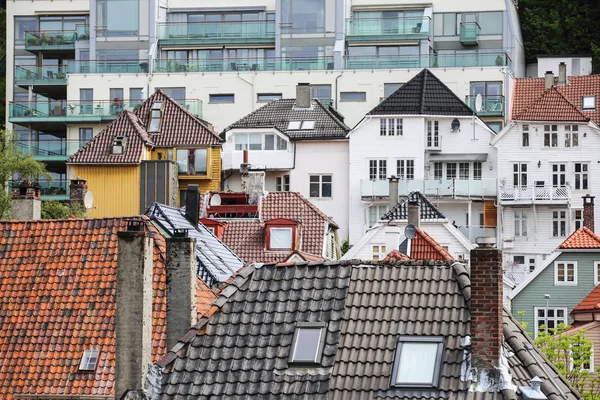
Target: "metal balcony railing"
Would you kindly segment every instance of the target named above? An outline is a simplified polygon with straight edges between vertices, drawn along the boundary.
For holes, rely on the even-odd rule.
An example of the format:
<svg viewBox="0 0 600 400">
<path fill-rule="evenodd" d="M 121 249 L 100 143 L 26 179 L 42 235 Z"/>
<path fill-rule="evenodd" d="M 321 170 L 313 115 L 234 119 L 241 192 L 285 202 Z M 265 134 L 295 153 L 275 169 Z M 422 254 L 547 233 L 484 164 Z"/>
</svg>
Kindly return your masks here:
<svg viewBox="0 0 600 400">
<path fill-rule="evenodd" d="M 571 189 L 567 186 L 518 186 L 502 187 L 499 188 L 499 193 L 500 201 L 505 204 L 522 202 L 531 203 L 568 203 L 571 198 Z"/>
<path fill-rule="evenodd" d="M 333 57 L 312 57 L 310 58 L 265 58 L 265 59 L 253 58 L 206 59 L 198 60 L 177 59 L 169 60 L 157 60 L 154 65 L 154 72 L 167 72 L 171 73 L 180 72 L 200 72 L 223 71 L 281 71 L 304 70 L 333 70 Z"/>
<path fill-rule="evenodd" d="M 480 28 L 479 24 L 475 22 L 461 22 L 460 25 L 459 40 L 462 45 L 466 46 L 470 46 L 477 45 L 479 40 Z"/>
<path fill-rule="evenodd" d="M 511 62 L 510 57 L 505 53 L 487 53 L 465 52 L 464 53 L 437 55 L 413 56 L 387 56 L 383 57 L 353 56 L 346 56 L 344 69 L 401 69 L 412 68 L 416 69 L 427 68 L 477 67 L 494 66 L 510 66 Z"/>
<path fill-rule="evenodd" d="M 370 19 L 355 17 L 346 20 L 346 36 L 347 40 L 366 40 L 415 39 L 426 39 L 431 37 L 431 17 L 425 17 L 387 18 L 378 18 Z"/>
<path fill-rule="evenodd" d="M 482 95 L 482 105 L 481 110 L 476 115 L 483 116 L 503 116 L 505 109 L 505 99 L 503 95 Z M 472 110 L 476 111 L 476 95 L 467 95 L 465 101 L 469 106 Z"/>
<path fill-rule="evenodd" d="M 258 21 L 230 21 L 208 22 L 158 23 L 158 36 L 159 40 L 171 42 L 201 43 L 230 42 L 240 43 L 275 42 L 275 21 Z"/>
</svg>

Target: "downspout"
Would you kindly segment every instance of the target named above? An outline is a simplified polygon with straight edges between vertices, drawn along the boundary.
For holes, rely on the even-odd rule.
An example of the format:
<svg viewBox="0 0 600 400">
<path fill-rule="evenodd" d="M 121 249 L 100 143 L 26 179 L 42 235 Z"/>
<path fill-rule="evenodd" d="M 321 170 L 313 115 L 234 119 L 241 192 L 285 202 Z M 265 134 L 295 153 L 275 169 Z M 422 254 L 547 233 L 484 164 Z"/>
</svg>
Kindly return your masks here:
<svg viewBox="0 0 600 400">
<path fill-rule="evenodd" d="M 343 75 L 341 74 L 340 74 L 336 77 L 335 82 L 335 106 L 334 106 L 337 111 L 338 105 L 338 79 Z"/>
</svg>

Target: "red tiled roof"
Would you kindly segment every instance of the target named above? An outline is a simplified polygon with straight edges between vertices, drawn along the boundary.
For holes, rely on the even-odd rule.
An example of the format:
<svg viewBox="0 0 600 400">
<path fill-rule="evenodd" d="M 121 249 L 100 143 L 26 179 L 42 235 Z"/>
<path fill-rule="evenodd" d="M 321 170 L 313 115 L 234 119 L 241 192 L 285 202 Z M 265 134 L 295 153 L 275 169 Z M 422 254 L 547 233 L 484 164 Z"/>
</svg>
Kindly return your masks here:
<svg viewBox="0 0 600 400">
<path fill-rule="evenodd" d="M 290 252 L 286 258 L 282 261 L 284 262 L 288 261 L 292 256 L 296 255 L 305 261 L 323 261 L 326 259 L 321 256 L 308 253 L 296 250 Z"/>
<path fill-rule="evenodd" d="M 126 221 L 118 218 L 86 219 L 0 222 L 0 399 L 11 400 L 14 394 L 49 394 L 70 396 L 83 395 L 114 396 L 115 366 L 115 287 L 118 247 L 117 232 L 126 228 Z M 166 301 L 165 294 L 166 280 L 165 259 L 166 249 L 164 239 L 146 217 L 142 217 L 146 222 L 146 229 L 154 235 L 152 358 L 155 362 L 166 354 Z M 101 351 L 95 372 L 79 372 L 78 368 L 83 351 L 92 347 Z M 209 310 L 209 303 L 217 297 L 204 285 L 197 286 L 199 310 Z"/>
<path fill-rule="evenodd" d="M 424 231 L 420 228 L 416 228 L 416 236 L 411 240 L 410 253 L 410 258 L 414 260 L 454 260 L 454 258 L 436 241 Z"/>
<path fill-rule="evenodd" d="M 553 87 L 543 92 L 539 98 L 535 100 L 519 114 L 514 116 L 514 119 L 528 121 L 552 121 L 587 122 L 591 119 L 586 116 L 580 111 L 561 94 L 557 87 Z"/>
<path fill-rule="evenodd" d="M 572 313 L 585 312 L 594 312 L 592 311 L 600 312 L 600 286 L 597 286 L 573 309 Z"/>
<path fill-rule="evenodd" d="M 568 78 L 568 85 L 555 86 L 557 91 L 567 99 L 572 105 L 597 124 L 600 124 L 600 108 L 598 105 L 598 99 L 600 99 L 600 75 L 588 75 L 586 76 L 577 76 Z M 515 79 L 511 115 L 511 119 L 515 119 L 536 101 L 544 92 L 545 78 L 523 78 L 519 79 Z M 595 96 L 597 102 L 595 110 L 583 111 L 582 106 L 583 96 Z M 553 121 L 558 116 L 549 114 L 549 121 Z"/>
<path fill-rule="evenodd" d="M 80 150 L 70 157 L 67 162 L 71 164 L 138 164 L 141 162 L 142 152 L 144 145 L 152 145 L 152 141 L 140 123 L 140 121 L 136 115 L 128 111 L 124 111 L 123 114 L 119 115 L 114 121 L 91 140 Z M 123 154 L 112 154 L 112 148 L 115 136 L 125 136 L 127 137 Z"/>
<path fill-rule="evenodd" d="M 596 235 L 593 231 L 586 227 L 582 227 L 571 234 L 558 248 L 561 249 L 600 249 L 600 237 Z"/>
<path fill-rule="evenodd" d="M 265 233 L 265 226 L 264 221 L 281 218 L 298 221 L 300 251 L 319 256 L 323 254 L 323 246 L 325 230 L 325 222 L 328 222 L 330 226 L 337 229 L 337 224 L 314 205 L 300 194 L 295 192 L 269 192 L 267 196 L 261 199 L 259 219 L 234 219 L 228 220 L 223 232 L 223 242 L 229 247 L 241 258 L 247 262 L 270 262 L 274 263 L 284 261 L 288 256 L 290 251 L 266 251 L 264 243 Z M 200 218 L 204 217 L 203 204 L 206 196 L 202 196 L 200 207 L 201 213 Z"/>
<path fill-rule="evenodd" d="M 383 260 L 384 263 L 387 263 L 391 261 L 405 261 L 410 260 L 410 257 L 409 257 L 403 253 L 402 253 L 395 249 L 386 256 Z"/>
</svg>

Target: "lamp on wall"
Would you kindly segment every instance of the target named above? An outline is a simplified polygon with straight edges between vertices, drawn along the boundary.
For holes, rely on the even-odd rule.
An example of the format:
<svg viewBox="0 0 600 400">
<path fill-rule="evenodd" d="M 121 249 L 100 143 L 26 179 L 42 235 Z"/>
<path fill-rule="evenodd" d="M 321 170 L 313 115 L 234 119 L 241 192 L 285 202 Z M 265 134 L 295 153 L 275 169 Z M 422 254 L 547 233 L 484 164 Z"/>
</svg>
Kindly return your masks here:
<svg viewBox="0 0 600 400">
<path fill-rule="evenodd" d="M 538 161 L 538 165 L 537 163 L 538 168 L 541 168 L 541 161 Z"/>
</svg>

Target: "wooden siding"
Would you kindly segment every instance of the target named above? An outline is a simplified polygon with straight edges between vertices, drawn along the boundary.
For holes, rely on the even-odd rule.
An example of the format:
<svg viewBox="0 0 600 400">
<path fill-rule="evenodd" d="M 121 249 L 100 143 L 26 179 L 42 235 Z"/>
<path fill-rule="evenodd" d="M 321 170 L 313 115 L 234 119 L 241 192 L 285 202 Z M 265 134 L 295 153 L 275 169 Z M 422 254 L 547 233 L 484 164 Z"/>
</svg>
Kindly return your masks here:
<svg viewBox="0 0 600 400">
<path fill-rule="evenodd" d="M 497 225 L 497 209 L 495 203 L 496 202 L 489 200 L 491 201 L 484 201 L 484 226 L 489 227 L 496 227 Z"/>
<path fill-rule="evenodd" d="M 87 180 L 88 187 L 88 191 L 92 192 L 94 200 L 92 209 L 87 211 L 87 216 L 92 218 L 113 217 L 128 216 L 139 215 L 140 193 L 140 170 L 139 165 L 132 166 L 120 165 L 73 165 L 73 176 L 82 178 Z"/>
<path fill-rule="evenodd" d="M 561 254 L 525 288 L 512 300 L 512 313 L 520 320 L 527 322 L 528 326 L 526 330 L 533 335 L 534 329 L 534 307 L 546 307 L 545 294 L 550 294 L 549 307 L 567 307 L 569 314 L 594 288 L 594 261 L 600 261 L 600 252 L 596 253 L 587 253 L 567 252 Z M 556 286 L 554 283 L 554 262 L 558 261 L 577 261 L 577 286 Z M 524 311 L 525 315 L 522 317 L 516 316 L 519 311 Z M 568 323 L 573 323 L 572 319 L 569 316 Z"/>
</svg>

